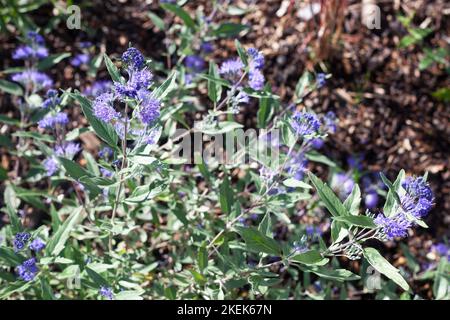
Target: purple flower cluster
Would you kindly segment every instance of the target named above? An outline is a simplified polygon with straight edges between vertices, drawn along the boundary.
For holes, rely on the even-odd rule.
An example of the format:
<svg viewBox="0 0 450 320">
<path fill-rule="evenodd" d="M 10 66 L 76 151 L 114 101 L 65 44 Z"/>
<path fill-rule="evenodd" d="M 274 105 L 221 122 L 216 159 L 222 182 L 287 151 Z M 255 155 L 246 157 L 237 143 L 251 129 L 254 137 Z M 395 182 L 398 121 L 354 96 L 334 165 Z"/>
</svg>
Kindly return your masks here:
<svg viewBox="0 0 450 320">
<path fill-rule="evenodd" d="M 321 87 L 325 86 L 326 82 L 326 74 L 322 73 L 318 73 L 316 76 L 316 84 L 317 88 L 323 88 Z"/>
<path fill-rule="evenodd" d="M 114 294 L 111 288 L 109 287 L 101 286 L 99 290 L 99 294 L 103 297 L 109 300 L 113 300 L 114 298 Z"/>
<path fill-rule="evenodd" d="M 88 96 L 95 97 L 96 97 L 104 93 L 106 93 L 110 91 L 112 87 L 112 82 L 108 80 L 98 80 L 100 81 L 95 81 L 92 85 L 86 88 L 83 93 Z"/>
<path fill-rule="evenodd" d="M 17 273 L 20 279 L 21 279 L 27 282 L 32 281 L 35 277 L 37 273 L 39 270 L 36 264 L 36 259 L 34 258 L 30 258 L 17 267 Z"/>
<path fill-rule="evenodd" d="M 30 240 L 31 236 L 29 233 L 25 232 L 21 232 L 16 234 L 13 243 L 14 247 L 14 251 L 18 252 L 24 248 L 29 240 Z"/>
<path fill-rule="evenodd" d="M 421 218 L 427 215 L 433 206 L 433 202 L 434 198 L 431 189 L 426 181 L 421 177 L 408 177 L 404 182 L 403 180 L 402 187 L 405 189 L 406 193 L 400 196 L 401 203 L 404 210 L 416 218 Z"/>
<path fill-rule="evenodd" d="M 89 63 L 90 59 L 90 55 L 86 53 L 80 53 L 76 55 L 71 59 L 70 64 L 75 67 L 79 67 L 82 65 L 86 65 Z"/>
<path fill-rule="evenodd" d="M 139 113 L 139 117 L 142 123 L 146 125 L 151 125 L 155 123 L 155 121 L 159 118 L 160 114 L 160 104 L 159 100 L 155 99 L 149 92 L 145 91 L 140 91 L 138 95 L 139 95 L 140 107 Z"/>
<path fill-rule="evenodd" d="M 46 98 L 43 103 L 42 108 L 46 109 L 49 108 L 54 108 L 61 103 L 61 99 L 58 96 L 58 92 L 54 89 L 49 89 L 46 94 Z"/>
<path fill-rule="evenodd" d="M 112 157 L 113 155 L 113 150 L 109 147 L 106 146 L 101 149 L 98 154 L 100 158 L 108 159 Z"/>
<path fill-rule="evenodd" d="M 145 65 L 145 61 L 144 57 L 141 52 L 137 49 L 133 47 L 129 47 L 123 54 L 121 60 L 126 64 L 128 69 L 131 70 L 139 70 L 143 69 Z"/>
<path fill-rule="evenodd" d="M 264 65 L 264 57 L 261 52 L 254 48 L 249 48 L 247 52 L 250 58 L 249 65 L 249 85 L 251 89 L 258 90 L 262 90 L 264 86 L 265 79 L 262 73 L 262 69 Z"/>
<path fill-rule="evenodd" d="M 308 161 L 305 157 L 304 153 L 300 152 L 297 153 L 293 155 L 292 155 L 291 159 L 288 160 L 286 168 L 287 169 L 287 173 L 295 179 L 299 181 L 303 180 L 304 175 L 307 167 Z"/>
<path fill-rule="evenodd" d="M 12 58 L 16 60 L 41 59 L 42 59 L 48 56 L 48 51 L 45 46 L 45 42 L 43 37 L 37 33 L 33 31 L 29 31 L 26 35 L 26 40 L 27 44 L 18 47 L 13 53 Z"/>
<path fill-rule="evenodd" d="M 124 84 L 117 82 L 114 83 L 114 87 L 116 92 L 121 99 L 132 98 L 134 99 L 137 98 L 138 92 L 141 90 L 147 90 L 152 83 L 153 78 L 153 74 L 149 70 L 145 69 L 140 70 L 134 69 L 129 69 L 129 77 L 128 81 Z"/>
<path fill-rule="evenodd" d="M 402 238 L 408 236 L 407 230 L 411 227 L 411 223 L 402 213 L 400 213 L 391 218 L 390 217 L 386 217 L 382 214 L 379 214 L 374 220 L 375 224 L 382 228 L 382 232 L 386 236 L 388 240 L 392 240 L 395 238 Z"/>
<path fill-rule="evenodd" d="M 190 55 L 185 57 L 184 63 L 187 68 L 191 70 L 195 73 L 198 73 L 202 71 L 206 68 L 206 63 L 204 59 L 201 56 L 197 55 Z"/>
<path fill-rule="evenodd" d="M 35 90 L 39 90 L 43 88 L 47 88 L 52 86 L 53 82 L 47 74 L 43 73 L 35 70 L 29 69 L 22 72 L 14 74 L 11 78 L 13 81 L 18 82 L 27 87 L 32 86 Z"/>
<path fill-rule="evenodd" d="M 67 143 L 62 144 L 55 147 L 54 151 L 57 156 L 61 156 L 69 159 L 73 159 L 73 158 L 81 149 L 80 145 L 76 143 L 71 142 L 67 142 Z"/>
<path fill-rule="evenodd" d="M 108 123 L 118 119 L 120 117 L 120 113 L 115 111 L 113 106 L 114 100 L 114 95 L 108 91 L 107 93 L 103 93 L 96 98 L 93 104 L 93 112 L 96 117 L 101 120 Z"/>
<path fill-rule="evenodd" d="M 46 244 L 44 242 L 41 238 L 37 237 L 30 243 L 29 247 L 32 251 L 36 252 L 36 253 L 41 251 L 45 248 Z"/>
<path fill-rule="evenodd" d="M 235 58 L 237 59 L 230 59 L 222 63 L 221 67 L 220 68 L 219 73 L 224 75 L 224 76 L 228 78 L 236 81 L 242 74 L 243 68 L 245 67 L 240 58 Z"/>
<path fill-rule="evenodd" d="M 414 221 L 407 216 L 411 216 L 420 219 L 427 215 L 432 208 L 433 200 L 433 194 L 428 184 L 423 177 L 409 177 L 402 182 L 402 186 L 406 193 L 400 196 L 401 205 L 397 213 L 392 217 L 386 217 L 381 214 L 375 218 L 374 222 L 382 228 L 382 231 L 390 240 L 396 237 L 407 237 L 407 229 L 415 225 Z"/>
<path fill-rule="evenodd" d="M 44 170 L 45 168 L 47 175 L 47 176 L 51 176 L 55 174 L 57 171 L 59 167 L 58 163 L 54 157 L 52 156 L 48 157 L 43 161 Z"/>
<path fill-rule="evenodd" d="M 315 114 L 306 112 L 302 112 L 296 111 L 293 116 L 291 123 L 291 125 L 297 135 L 302 136 L 307 139 L 311 138 L 312 135 L 318 134 L 321 124 L 318 118 Z"/>
<path fill-rule="evenodd" d="M 51 129 L 56 127 L 54 126 L 60 125 L 62 126 L 67 124 L 69 121 L 67 114 L 62 112 L 59 112 L 52 115 L 48 115 L 39 121 L 38 122 L 38 126 L 43 129 Z"/>
</svg>

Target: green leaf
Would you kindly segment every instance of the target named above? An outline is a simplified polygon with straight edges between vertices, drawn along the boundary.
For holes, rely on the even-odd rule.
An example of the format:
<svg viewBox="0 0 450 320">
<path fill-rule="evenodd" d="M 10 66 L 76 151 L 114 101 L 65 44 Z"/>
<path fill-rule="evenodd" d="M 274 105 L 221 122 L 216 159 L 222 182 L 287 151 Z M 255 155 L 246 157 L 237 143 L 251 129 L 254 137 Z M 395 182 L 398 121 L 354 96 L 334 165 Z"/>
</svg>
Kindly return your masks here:
<svg viewBox="0 0 450 320">
<path fill-rule="evenodd" d="M 320 277 L 326 279 L 338 281 L 340 282 L 347 281 L 359 280 L 360 278 L 361 277 L 345 269 L 337 269 L 333 270 L 322 267 L 314 267 L 308 270 L 314 273 Z"/>
<path fill-rule="evenodd" d="M 176 88 L 176 72 L 172 72 L 166 80 L 162 83 L 160 87 L 159 87 L 153 91 L 153 94 L 156 99 L 161 100 L 165 98 L 168 94 Z"/>
<path fill-rule="evenodd" d="M 206 248 L 206 244 L 204 243 L 203 243 L 198 252 L 197 261 L 200 272 L 204 273 L 203 272 L 204 270 L 208 265 L 208 252 Z"/>
<path fill-rule="evenodd" d="M 306 152 L 305 157 L 309 160 L 315 162 L 324 164 L 332 168 L 336 167 L 337 166 L 334 162 L 324 155 L 321 154 L 315 151 L 308 151 L 310 152 Z"/>
<path fill-rule="evenodd" d="M 406 291 L 409 291 L 409 285 L 401 275 L 398 270 L 387 261 L 376 249 L 370 247 L 366 247 L 363 252 L 364 256 L 371 265 L 379 272 L 383 274 L 393 281 Z"/>
<path fill-rule="evenodd" d="M 361 199 L 361 194 L 359 186 L 356 183 L 353 188 L 351 193 L 344 202 L 344 205 L 347 210 L 353 215 L 358 215 Z"/>
<path fill-rule="evenodd" d="M 16 253 L 13 249 L 6 247 L 0 247 L 0 261 L 2 261 L 7 265 L 11 267 L 15 267 L 21 264 L 24 260 L 22 256 Z"/>
<path fill-rule="evenodd" d="M 273 108 L 272 110 L 273 103 L 273 99 L 269 97 L 261 97 L 259 101 L 259 108 L 257 114 L 257 122 L 258 128 L 266 128 L 271 117 L 273 113 Z M 270 86 L 269 84 L 266 84 L 264 90 L 265 91 L 271 91 Z"/>
<path fill-rule="evenodd" d="M 244 64 L 246 66 L 248 65 L 247 56 L 246 52 L 242 46 L 238 39 L 235 39 L 235 46 L 237 50 L 239 56 L 241 60 Z"/>
<path fill-rule="evenodd" d="M 160 4 L 162 8 L 168 11 L 170 11 L 176 15 L 183 21 L 186 26 L 192 29 L 196 29 L 196 23 L 184 9 L 177 5 L 168 3 Z"/>
<path fill-rule="evenodd" d="M 74 210 L 64 222 L 53 235 L 50 240 L 49 240 L 45 249 L 48 254 L 53 256 L 57 256 L 65 247 L 65 243 L 69 238 L 70 234 L 77 224 L 81 222 L 84 210 L 82 207 L 79 207 Z"/>
<path fill-rule="evenodd" d="M 4 92 L 8 93 L 12 95 L 21 96 L 23 95 L 23 90 L 21 86 L 17 84 L 6 80 L 0 79 L 0 90 Z"/>
<path fill-rule="evenodd" d="M 306 71 L 305 71 L 299 79 L 296 85 L 295 92 L 295 98 L 297 103 L 301 102 L 305 93 L 306 93 L 306 89 L 310 86 L 313 78 L 310 72 Z"/>
<path fill-rule="evenodd" d="M 105 123 L 94 116 L 91 103 L 87 98 L 78 93 L 70 93 L 70 96 L 77 101 L 80 105 L 88 121 L 97 135 L 104 141 L 109 145 L 115 149 L 117 149 L 117 145 L 119 138 L 112 125 Z"/>
<path fill-rule="evenodd" d="M 149 12 L 148 15 L 149 17 L 152 21 L 155 26 L 161 30 L 165 30 L 165 25 L 163 20 L 158 16 L 152 12 Z"/>
<path fill-rule="evenodd" d="M 348 211 L 331 189 L 318 178 L 313 173 L 309 172 L 308 175 L 312 183 L 316 189 L 318 194 L 320 198 L 324 203 L 325 206 L 333 216 L 347 216 L 351 214 Z"/>
<path fill-rule="evenodd" d="M 224 122 L 219 122 L 216 127 L 212 128 L 201 128 L 201 130 L 200 131 L 208 135 L 212 135 L 223 134 L 234 130 L 237 129 L 243 128 L 243 125 L 236 122 L 230 121 L 222 121 Z"/>
<path fill-rule="evenodd" d="M 289 259 L 290 260 L 294 262 L 297 262 L 302 264 L 311 266 L 312 265 L 316 265 L 320 264 L 321 265 L 326 264 L 329 260 L 329 259 L 322 257 L 322 256 L 319 251 L 315 250 L 311 250 L 306 252 L 298 254 Z"/>
<path fill-rule="evenodd" d="M 441 88 L 432 93 L 432 96 L 436 99 L 440 101 L 448 103 L 449 101 L 450 103 L 450 87 L 446 87 L 448 88 Z"/>
<path fill-rule="evenodd" d="M 249 29 L 249 26 L 241 24 L 235 23 L 230 23 L 226 23 L 220 24 L 217 28 L 212 31 L 212 35 L 219 37 L 230 37 L 237 36 L 240 32 L 244 30 Z"/>
<path fill-rule="evenodd" d="M 311 189 L 313 187 L 308 184 L 302 181 L 293 178 L 289 178 L 285 180 L 284 179 L 283 183 L 285 186 L 295 188 Z"/>
<path fill-rule="evenodd" d="M 42 70 L 48 69 L 54 65 L 58 63 L 64 59 L 70 57 L 71 55 L 72 54 L 67 52 L 65 53 L 55 54 L 51 55 L 40 61 L 37 65 L 37 69 Z"/>
<path fill-rule="evenodd" d="M 402 169 L 399 173 L 394 183 L 393 184 L 387 179 L 383 173 L 379 173 L 382 180 L 388 188 L 389 190 L 387 195 L 385 204 L 383 208 L 383 212 L 386 217 L 388 217 L 395 213 L 396 209 L 396 203 L 400 203 L 398 192 L 400 190 L 401 184 L 401 183 L 404 179 L 405 175 L 405 171 Z"/>
<path fill-rule="evenodd" d="M 219 189 L 220 198 L 219 198 L 222 211 L 226 214 L 230 214 L 233 205 L 234 199 L 233 201 L 234 197 L 230 184 L 229 180 L 228 175 L 225 175 Z"/>
<path fill-rule="evenodd" d="M 221 84 L 212 80 L 208 80 L 208 97 L 215 103 L 216 103 L 220 100 L 222 91 Z M 210 61 L 209 64 L 209 76 L 212 78 L 220 78 L 217 65 L 212 61 Z"/>
<path fill-rule="evenodd" d="M 123 79 L 118 69 L 111 60 L 108 56 L 109 55 L 104 54 L 103 57 L 106 66 L 109 74 L 114 82 L 118 82 L 122 83 L 123 81 Z"/>
<path fill-rule="evenodd" d="M 337 221 L 344 222 L 350 225 L 353 225 L 365 228 L 373 229 L 377 227 L 377 225 L 373 222 L 373 218 L 371 218 L 367 216 L 358 216 L 350 215 L 348 216 L 343 216 L 333 217 L 333 219 Z"/>
<path fill-rule="evenodd" d="M 41 278 L 40 281 L 41 287 L 41 291 L 42 299 L 45 300 L 55 300 L 52 289 L 47 279 L 43 278 Z"/>
<path fill-rule="evenodd" d="M 11 226 L 11 230 L 14 234 L 20 231 L 21 229 L 21 223 L 17 213 L 17 208 L 20 203 L 21 202 L 17 199 L 16 194 L 14 190 L 11 186 L 12 185 L 7 185 L 4 192 L 4 201 L 6 205 L 7 212 Z"/>
<path fill-rule="evenodd" d="M 98 273 L 90 268 L 91 267 L 86 267 L 85 269 L 88 275 L 97 286 L 100 287 L 104 286 L 105 287 L 110 287 L 109 282 Z"/>
<path fill-rule="evenodd" d="M 237 231 L 243 238 L 249 250 L 257 253 L 261 252 L 277 256 L 281 256 L 282 252 L 280 245 L 273 239 L 263 234 L 255 228 L 251 227 L 236 227 Z"/>
</svg>

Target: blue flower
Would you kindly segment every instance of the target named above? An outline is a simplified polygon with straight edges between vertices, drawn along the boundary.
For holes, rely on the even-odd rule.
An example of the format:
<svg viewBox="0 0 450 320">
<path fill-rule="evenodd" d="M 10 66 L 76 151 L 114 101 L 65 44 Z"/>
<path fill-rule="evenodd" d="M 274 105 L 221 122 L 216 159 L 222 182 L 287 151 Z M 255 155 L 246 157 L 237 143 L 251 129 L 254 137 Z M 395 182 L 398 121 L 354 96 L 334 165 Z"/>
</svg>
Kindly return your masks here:
<svg viewBox="0 0 450 320">
<path fill-rule="evenodd" d="M 111 93 L 103 93 L 94 100 L 93 107 L 93 112 L 96 117 L 101 120 L 108 123 L 114 120 L 116 120 L 120 117 L 120 113 L 116 112 L 112 105 L 114 101 L 114 95 Z"/>
<path fill-rule="evenodd" d="M 145 61 L 144 57 L 141 52 L 137 49 L 133 47 L 129 47 L 123 54 L 122 57 L 122 61 L 127 65 L 128 69 L 133 70 L 139 70 L 143 69 L 145 65 Z"/>
<path fill-rule="evenodd" d="M 296 111 L 293 116 L 293 119 L 291 120 L 291 124 L 293 128 L 297 135 L 304 136 L 310 136 L 318 133 L 320 126 L 320 122 L 316 115 L 312 113 L 302 112 Z"/>
<path fill-rule="evenodd" d="M 95 97 L 96 97 L 104 93 L 105 93 L 109 92 L 112 87 L 112 82 L 108 80 L 98 80 L 100 81 L 95 81 L 92 85 L 86 88 L 83 93 L 88 96 Z"/>
<path fill-rule="evenodd" d="M 398 213 L 393 217 L 386 217 L 382 214 L 379 214 L 374 220 L 375 224 L 381 227 L 382 232 L 386 237 L 389 241 L 395 238 L 402 238 L 408 236 L 407 230 L 411 227 L 411 223 L 402 213 Z"/>
<path fill-rule="evenodd" d="M 58 93 L 57 91 L 53 89 L 49 89 L 46 94 L 46 98 L 43 103 L 42 108 L 46 109 L 47 108 L 54 108 L 61 103 L 61 99 L 58 97 Z"/>
<path fill-rule="evenodd" d="M 222 74 L 227 77 L 232 78 L 234 79 L 242 74 L 242 71 L 244 67 L 244 65 L 240 59 L 241 58 L 237 58 L 235 59 L 231 59 L 224 62 L 222 64 L 220 68 L 219 73 Z"/>
<path fill-rule="evenodd" d="M 325 132 L 334 133 L 336 132 L 336 116 L 334 112 L 330 111 L 325 114 L 322 119 Z"/>
<path fill-rule="evenodd" d="M 287 173 L 293 177 L 295 179 L 299 181 L 303 180 L 304 174 L 306 170 L 308 162 L 308 160 L 306 159 L 304 154 L 300 152 L 297 153 L 291 156 L 291 159 L 288 160 L 287 165 Z"/>
<path fill-rule="evenodd" d="M 135 70 L 129 73 L 129 77 L 128 81 L 124 84 L 117 82 L 114 83 L 114 87 L 116 92 L 122 99 L 131 98 L 137 98 L 138 92 L 142 89 L 147 89 L 152 83 L 153 75 L 150 71 L 146 69 L 140 70 Z"/>
<path fill-rule="evenodd" d="M 449 255 L 450 251 L 449 247 L 444 243 L 439 243 L 437 244 L 432 246 L 432 251 L 436 252 L 439 256 L 445 256 Z"/>
<path fill-rule="evenodd" d="M 200 47 L 200 50 L 204 52 L 206 54 L 208 54 L 214 51 L 214 45 L 209 42 L 203 42 Z"/>
<path fill-rule="evenodd" d="M 69 159 L 73 159 L 73 158 L 81 149 L 80 145 L 76 143 L 71 142 L 67 142 L 67 143 L 60 145 L 56 146 L 54 151 L 57 156 L 61 156 L 65 157 Z"/>
<path fill-rule="evenodd" d="M 371 191 L 366 195 L 364 199 L 366 208 L 371 209 L 375 208 L 377 206 L 378 202 L 378 195 L 375 191 Z"/>
<path fill-rule="evenodd" d="M 26 39 L 28 43 L 27 45 L 23 45 L 18 47 L 13 53 L 12 58 L 16 60 L 39 59 L 44 58 L 48 56 L 48 51 L 45 47 L 45 42 L 43 37 L 36 32 L 32 31 L 28 31 L 26 35 Z"/>
<path fill-rule="evenodd" d="M 48 115 L 39 121 L 38 122 L 38 126 L 43 129 L 52 129 L 56 127 L 54 126 L 61 125 L 66 125 L 69 121 L 67 114 L 62 112 L 58 112 L 53 115 Z"/>
<path fill-rule="evenodd" d="M 59 167 L 58 162 L 53 158 L 55 157 L 48 157 L 43 161 L 43 165 L 47 173 L 47 176 L 51 176 L 56 173 Z"/>
<path fill-rule="evenodd" d="M 29 69 L 31 70 L 26 70 L 22 72 L 14 74 L 11 78 L 12 80 L 20 83 L 25 86 L 30 86 L 31 84 L 35 90 L 39 90 L 43 88 L 47 88 L 52 86 L 53 85 L 53 81 L 44 73 L 33 70 Z"/>
<path fill-rule="evenodd" d="M 37 252 L 38 252 L 42 251 L 45 247 L 46 245 L 41 238 L 37 237 L 30 243 L 29 247 L 32 251 Z"/>
<path fill-rule="evenodd" d="M 35 277 L 37 273 L 39 270 L 36 264 L 36 260 L 34 257 L 23 262 L 23 264 L 22 264 L 17 267 L 17 271 L 19 278 L 27 282 L 32 281 Z"/>
<path fill-rule="evenodd" d="M 259 171 L 260 176 L 264 184 L 270 184 L 277 175 L 277 171 L 271 169 L 271 168 L 264 166 L 262 166 Z"/>
<path fill-rule="evenodd" d="M 316 76 L 316 84 L 318 88 L 322 88 L 326 83 L 326 74 L 322 73 L 318 73 Z"/>
<path fill-rule="evenodd" d="M 109 300 L 113 300 L 114 299 L 114 295 L 112 289 L 109 287 L 101 286 L 99 290 L 99 294 L 105 298 Z"/>
<path fill-rule="evenodd" d="M 147 125 L 151 125 L 159 118 L 160 114 L 160 104 L 159 100 L 155 99 L 149 92 L 144 91 L 140 91 L 138 94 L 140 102 L 139 118 L 142 122 Z"/>
<path fill-rule="evenodd" d="M 249 48 L 247 51 L 250 57 L 250 69 L 262 69 L 264 66 L 264 57 L 262 53 L 256 49 L 254 48 Z"/>
<path fill-rule="evenodd" d="M 185 66 L 190 69 L 197 73 L 202 71 L 205 69 L 206 65 L 205 60 L 201 57 L 197 55 L 189 55 L 188 57 L 187 55 L 184 61 Z"/>
<path fill-rule="evenodd" d="M 263 89 L 264 87 L 265 78 L 264 77 L 261 71 L 257 69 L 253 70 L 250 70 L 249 75 L 249 83 L 248 83 L 250 87 L 251 88 L 258 91 Z"/>
<path fill-rule="evenodd" d="M 109 147 L 106 146 L 101 149 L 98 154 L 100 158 L 103 158 L 107 159 L 113 156 L 113 150 Z"/>
<path fill-rule="evenodd" d="M 18 252 L 19 251 L 23 249 L 28 241 L 30 240 L 31 236 L 29 233 L 25 232 L 20 232 L 15 235 L 14 242 L 14 251 Z"/>
<path fill-rule="evenodd" d="M 402 205 L 402 209 L 406 212 L 417 218 L 421 218 L 427 215 L 433 206 L 433 202 L 434 198 L 431 189 L 426 181 L 421 177 L 414 178 L 409 177 L 402 182 L 402 187 L 405 189 L 406 193 L 400 196 L 401 203 Z"/>
<path fill-rule="evenodd" d="M 101 174 L 102 174 L 103 177 L 110 178 L 113 176 L 113 172 L 109 170 L 102 167 L 99 168 Z"/>
<path fill-rule="evenodd" d="M 76 55 L 71 59 L 70 64 L 75 67 L 78 67 L 82 65 L 86 65 L 89 63 L 90 59 L 90 55 L 85 53 L 81 53 Z"/>
</svg>

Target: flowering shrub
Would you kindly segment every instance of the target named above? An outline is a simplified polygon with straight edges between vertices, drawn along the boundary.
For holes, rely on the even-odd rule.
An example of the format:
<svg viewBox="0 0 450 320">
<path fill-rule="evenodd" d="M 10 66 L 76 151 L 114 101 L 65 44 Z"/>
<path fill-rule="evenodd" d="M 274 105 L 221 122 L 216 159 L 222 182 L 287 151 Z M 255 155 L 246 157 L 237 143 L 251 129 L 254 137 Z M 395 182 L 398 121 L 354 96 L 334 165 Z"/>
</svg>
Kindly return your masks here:
<svg viewBox="0 0 450 320">
<path fill-rule="evenodd" d="M 408 236 L 416 226 L 427 227 L 423 220 L 432 208 L 434 199 L 426 177 L 407 177 L 403 169 L 393 182 L 380 174 L 384 187 L 375 179 L 364 182 L 366 210 L 361 205 L 361 189 L 350 174 L 335 170 L 335 163 L 318 152 L 328 136 L 337 131 L 334 113 L 320 114 L 300 106 L 311 92 L 326 85 L 327 74 L 319 73 L 315 80 L 308 72 L 299 80 L 293 105 L 285 106 L 264 78 L 264 54 L 255 48 L 245 48 L 236 40 L 236 56 L 228 60 L 215 62 L 205 58 L 213 49 L 212 43 L 202 39 L 194 21 L 184 15 L 185 30 L 200 46 L 180 49 L 179 61 L 169 70 L 153 69 L 155 63 L 132 45 L 116 60 L 101 55 L 112 81 L 99 80 L 81 92 L 72 88 L 56 88 L 41 67 L 49 56 L 43 36 L 30 31 L 12 56 L 25 61 L 25 68 L 2 82 L 2 89 L 11 95 L 20 112 L 20 120 L 6 119 L 18 129 L 13 134 L 17 139 L 15 172 L 4 184 L 4 210 L 10 222 L 0 230 L 4 239 L 0 247 L 0 298 L 18 297 L 49 299 L 159 299 L 164 298 L 211 299 L 238 298 L 245 288 L 253 297 L 289 298 L 285 287 L 292 287 L 296 298 L 314 295 L 309 288 L 311 278 L 318 279 L 314 290 L 332 298 L 335 290 L 345 298 L 347 281 L 366 286 L 368 264 L 403 291 L 412 290 L 399 269 L 392 266 L 374 246 Z M 258 135 L 242 136 L 244 126 L 236 120 L 243 108 L 257 108 Z M 75 67 L 88 66 L 92 56 L 90 44 L 83 44 L 69 63 Z M 301 215 L 320 215 L 325 210 L 329 215 L 328 226 L 299 224 Z M 320 165 L 330 166 L 333 175 L 329 185 L 312 172 Z M 72 128 L 73 112 L 77 105 L 81 107 L 88 126 Z M 39 212 L 43 218 L 37 225 L 30 224 L 27 216 Z M 358 273 L 347 260 L 362 260 L 364 266 Z M 227 148 L 224 153 L 223 135 L 242 151 Z M 94 148 L 83 148 L 82 142 L 86 136 L 95 141 Z M 202 117 L 193 122 L 189 114 L 201 110 Z M 182 10 L 176 5 L 165 3 L 166 10 Z"/>
</svg>

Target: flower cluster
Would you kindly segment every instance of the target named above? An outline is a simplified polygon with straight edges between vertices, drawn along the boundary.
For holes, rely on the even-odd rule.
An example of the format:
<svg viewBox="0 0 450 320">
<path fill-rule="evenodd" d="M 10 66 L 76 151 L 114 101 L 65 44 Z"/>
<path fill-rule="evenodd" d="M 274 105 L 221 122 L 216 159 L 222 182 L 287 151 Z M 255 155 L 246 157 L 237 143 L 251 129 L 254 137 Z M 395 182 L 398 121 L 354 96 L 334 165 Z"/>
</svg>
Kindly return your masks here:
<svg viewBox="0 0 450 320">
<path fill-rule="evenodd" d="M 114 298 L 114 294 L 111 288 L 103 286 L 101 286 L 99 290 L 99 294 L 103 297 L 109 300 L 113 300 Z"/>
<path fill-rule="evenodd" d="M 30 234 L 25 232 L 21 232 L 16 234 L 14 240 L 14 250 L 17 252 L 23 249 L 26 245 L 29 240 L 30 240 L 31 236 Z"/>
<path fill-rule="evenodd" d="M 44 118 L 38 121 L 38 124 L 39 128 L 46 129 L 53 129 L 58 125 L 62 126 L 67 124 L 69 121 L 67 114 L 63 112 L 57 112 L 56 114 L 50 115 L 45 116 Z"/>
<path fill-rule="evenodd" d="M 36 260 L 34 257 L 25 261 L 20 265 L 17 268 L 17 273 L 21 279 L 27 282 L 32 281 L 35 277 L 39 270 L 36 264 Z"/>
<path fill-rule="evenodd" d="M 390 240 L 397 237 L 407 237 L 407 230 L 415 225 L 414 219 L 418 219 L 422 218 L 428 214 L 432 207 L 433 199 L 433 194 L 430 187 L 423 177 L 409 177 L 402 182 L 402 188 L 404 189 L 404 193 L 400 195 L 401 204 L 398 209 L 398 211 L 391 217 L 387 217 L 380 213 L 373 221 L 381 228 L 383 234 Z"/>
<path fill-rule="evenodd" d="M 61 103 L 61 99 L 58 96 L 58 92 L 54 89 L 49 89 L 46 94 L 46 98 L 43 103 L 42 108 L 46 109 L 50 109 L 54 108 L 60 104 Z"/>
<path fill-rule="evenodd" d="M 12 75 L 11 79 L 16 82 L 20 83 L 26 87 L 32 87 L 34 91 L 38 91 L 42 89 L 51 87 L 53 84 L 53 80 L 49 76 L 44 73 L 32 69 L 28 69 L 24 71 L 13 75 Z"/>
<path fill-rule="evenodd" d="M 297 135 L 302 136 L 306 139 L 310 138 L 314 135 L 318 134 L 321 124 L 319 119 L 316 115 L 312 113 L 295 111 L 292 118 L 291 125 Z"/>
<path fill-rule="evenodd" d="M 46 58 L 48 55 L 48 51 L 45 46 L 45 42 L 43 37 L 36 32 L 32 31 L 28 31 L 25 38 L 26 45 L 22 45 L 17 48 L 12 54 L 12 58 L 16 60 L 33 60 Z"/>
<path fill-rule="evenodd" d="M 248 86 L 254 90 L 258 91 L 263 89 L 264 85 L 265 79 L 262 73 L 262 69 L 264 65 L 264 57 L 261 52 L 254 48 L 249 48 L 247 52 L 249 59 Z M 223 62 L 220 68 L 219 73 L 223 75 L 228 79 L 235 83 L 241 78 L 245 67 L 244 63 L 243 63 L 239 57 L 234 59 L 230 59 Z"/>
<path fill-rule="evenodd" d="M 145 60 L 142 54 L 134 47 L 130 47 L 122 56 L 122 60 L 126 68 L 129 77 L 126 83 L 114 82 L 113 86 L 110 90 L 102 85 L 101 90 L 96 90 L 102 93 L 96 97 L 93 104 L 93 113 L 101 121 L 112 124 L 118 135 L 123 139 L 125 135 L 125 123 L 129 122 L 128 116 L 122 114 L 115 109 L 114 104 L 117 101 L 128 103 L 131 98 L 136 104 L 136 112 L 141 125 L 145 128 L 139 131 L 139 133 L 144 134 L 147 128 L 153 126 L 156 122 L 160 115 L 160 101 L 154 97 L 152 93 L 148 89 L 152 83 L 153 77 L 152 73 L 145 66 Z M 91 93 L 95 93 L 93 89 Z M 136 130 L 129 132 L 137 132 Z"/>
</svg>

